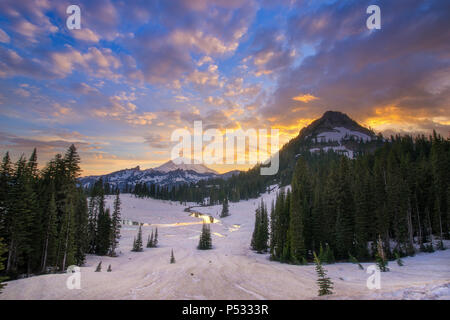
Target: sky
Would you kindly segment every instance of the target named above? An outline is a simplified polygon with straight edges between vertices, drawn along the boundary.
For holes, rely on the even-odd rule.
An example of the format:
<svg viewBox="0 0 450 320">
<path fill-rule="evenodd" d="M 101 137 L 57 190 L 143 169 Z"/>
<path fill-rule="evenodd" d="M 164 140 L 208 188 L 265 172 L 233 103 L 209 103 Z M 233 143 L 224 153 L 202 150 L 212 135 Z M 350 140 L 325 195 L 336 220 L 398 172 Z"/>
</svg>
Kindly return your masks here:
<svg viewBox="0 0 450 320">
<path fill-rule="evenodd" d="M 195 121 L 202 121 L 203 129 L 279 129 L 281 145 L 297 135 L 300 130 L 328 110 L 342 111 L 362 124 L 387 135 L 396 133 L 429 134 L 434 130 L 448 138 L 450 130 L 450 0 L 385 0 L 312 1 L 198 0 L 70 0 L 1 0 L 0 5 L 0 156 L 8 150 L 15 160 L 22 154 L 29 156 L 35 146 L 42 165 L 74 143 L 81 154 L 83 175 L 102 174 L 139 165 L 143 168 L 155 167 L 170 159 L 172 131 L 182 128 L 191 130 Z M 81 30 L 68 30 L 66 8 L 74 3 L 81 8 Z M 369 30 L 366 25 L 368 6 L 376 4 L 381 9 L 381 29 Z M 212 165 L 214 169 L 223 172 L 237 167 Z"/>
</svg>

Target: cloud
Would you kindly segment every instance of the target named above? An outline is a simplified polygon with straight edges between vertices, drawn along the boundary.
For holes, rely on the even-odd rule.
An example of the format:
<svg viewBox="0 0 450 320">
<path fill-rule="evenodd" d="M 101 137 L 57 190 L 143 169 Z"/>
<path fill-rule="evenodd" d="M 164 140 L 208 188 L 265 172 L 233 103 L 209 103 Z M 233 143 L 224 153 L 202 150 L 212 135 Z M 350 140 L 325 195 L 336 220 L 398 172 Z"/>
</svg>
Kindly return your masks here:
<svg viewBox="0 0 450 320">
<path fill-rule="evenodd" d="M 25 39 L 26 41 L 21 43 L 22 45 L 39 44 L 40 40 L 45 40 L 46 35 L 58 32 L 58 27 L 52 23 L 46 13 L 51 7 L 50 1 L 40 0 L 32 0 L 28 1 L 22 0 L 5 0 L 0 2 L 0 12 L 8 17 L 10 34 L 16 34 L 21 40 Z"/>
<path fill-rule="evenodd" d="M 255 68 L 254 74 L 257 76 L 265 75 L 269 75 L 276 72 L 281 72 L 293 62 L 296 55 L 296 52 L 285 39 L 284 31 L 272 28 L 270 29 L 262 28 L 256 32 L 250 48 L 250 52 L 251 54 L 244 59 L 244 63 L 252 63 Z"/>
<path fill-rule="evenodd" d="M 84 53 L 69 46 L 65 51 L 51 53 L 50 56 L 53 67 L 53 72 L 63 77 L 73 72 L 76 68 L 80 68 L 87 73 L 93 76 L 110 79 L 119 79 L 121 76 L 113 71 L 121 67 L 121 61 L 113 53 L 111 49 L 107 48 L 98 49 L 94 47 L 90 48 Z"/>
<path fill-rule="evenodd" d="M 260 91 L 260 86 L 258 85 L 253 85 L 245 86 L 244 84 L 244 80 L 242 77 L 238 77 L 229 81 L 225 87 L 226 89 L 224 95 L 228 97 L 232 97 L 239 96 L 243 97 L 246 96 L 256 96 Z"/>
<path fill-rule="evenodd" d="M 180 46 L 188 48 L 193 48 L 199 51 L 208 55 L 215 54 L 222 54 L 234 51 L 238 46 L 238 41 L 233 41 L 229 43 L 224 42 L 218 38 L 207 34 L 200 30 L 193 31 L 185 30 L 175 30 L 169 37 L 169 41 L 173 43 L 176 46 Z"/>
<path fill-rule="evenodd" d="M 168 137 L 167 135 L 163 136 L 160 134 L 152 133 L 145 137 L 145 142 L 153 148 L 160 149 L 165 149 L 169 148 L 172 143 Z"/>
<path fill-rule="evenodd" d="M 292 100 L 307 103 L 311 101 L 312 101 L 316 100 L 320 98 L 318 98 L 310 94 L 300 94 L 300 95 L 293 97 Z"/>
<path fill-rule="evenodd" d="M 0 142 L 1 140 L 0 148 L 4 150 L 8 150 L 15 151 L 19 153 L 26 151 L 31 151 L 34 147 L 44 152 L 60 152 L 66 149 L 73 143 L 78 147 L 85 147 L 89 145 L 88 143 L 76 141 L 77 140 L 64 140 L 60 139 L 50 140 L 41 140 L 34 138 L 24 137 L 4 132 L 0 132 Z"/>
<path fill-rule="evenodd" d="M 57 75 L 53 73 L 46 70 L 44 63 L 36 59 L 27 59 L 18 54 L 15 50 L 7 48 L 0 47 L 0 78 L 12 77 L 18 75 L 23 75 L 40 79 L 45 78 L 51 78 Z"/>
<path fill-rule="evenodd" d="M 79 30 L 75 29 L 70 31 L 74 38 L 78 39 L 83 41 L 96 43 L 99 42 L 100 38 L 98 34 L 87 28 L 84 28 Z"/>
<path fill-rule="evenodd" d="M 8 34 L 3 30 L 0 27 L 0 42 L 4 43 L 8 43 L 10 42 L 10 38 Z"/>
</svg>

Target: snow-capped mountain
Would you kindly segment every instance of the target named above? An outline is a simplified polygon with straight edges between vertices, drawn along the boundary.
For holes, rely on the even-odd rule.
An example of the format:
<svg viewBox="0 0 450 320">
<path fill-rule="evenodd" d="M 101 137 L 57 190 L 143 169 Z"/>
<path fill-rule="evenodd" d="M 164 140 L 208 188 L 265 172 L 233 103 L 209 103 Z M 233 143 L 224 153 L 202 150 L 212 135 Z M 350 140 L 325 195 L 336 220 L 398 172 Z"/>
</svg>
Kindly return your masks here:
<svg viewBox="0 0 450 320">
<path fill-rule="evenodd" d="M 85 188 L 91 187 L 98 179 L 102 178 L 104 182 L 109 184 L 113 187 L 119 187 L 122 191 L 126 189 L 134 187 L 138 183 L 157 184 L 161 186 L 171 186 L 188 183 L 195 183 L 201 180 L 216 178 L 222 178 L 227 179 L 240 171 L 233 171 L 221 174 L 201 164 L 192 164 L 170 160 L 159 167 L 143 170 L 138 166 L 134 168 L 117 171 L 109 174 L 98 176 L 89 176 L 80 178 L 80 184 Z"/>
<path fill-rule="evenodd" d="M 180 159 L 175 159 L 175 161 L 170 160 L 162 165 L 153 169 L 156 171 L 158 171 L 166 173 L 177 170 L 190 171 L 195 171 L 196 173 L 205 174 L 218 174 L 216 171 L 209 168 L 202 164 L 191 164 L 190 161 L 185 159 L 179 158 Z"/>
</svg>

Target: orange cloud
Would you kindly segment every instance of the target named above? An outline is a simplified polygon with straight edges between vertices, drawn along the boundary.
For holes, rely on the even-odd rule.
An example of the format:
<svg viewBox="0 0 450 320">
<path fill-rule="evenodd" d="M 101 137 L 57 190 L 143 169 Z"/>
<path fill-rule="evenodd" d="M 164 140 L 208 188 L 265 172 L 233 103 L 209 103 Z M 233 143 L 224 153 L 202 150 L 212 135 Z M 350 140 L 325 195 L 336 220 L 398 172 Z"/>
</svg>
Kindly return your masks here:
<svg viewBox="0 0 450 320">
<path fill-rule="evenodd" d="M 304 95 L 299 95 L 295 97 L 291 98 L 293 99 L 291 100 L 298 101 L 306 103 L 319 99 L 320 98 L 313 96 L 315 95 L 307 94 L 302 94 Z"/>
</svg>

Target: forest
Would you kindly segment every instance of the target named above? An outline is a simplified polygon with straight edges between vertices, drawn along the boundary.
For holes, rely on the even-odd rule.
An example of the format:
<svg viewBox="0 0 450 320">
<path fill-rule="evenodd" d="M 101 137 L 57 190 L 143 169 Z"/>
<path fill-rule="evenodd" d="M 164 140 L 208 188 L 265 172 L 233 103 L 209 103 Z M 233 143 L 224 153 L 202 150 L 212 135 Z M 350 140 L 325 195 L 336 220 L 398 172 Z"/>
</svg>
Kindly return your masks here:
<svg viewBox="0 0 450 320">
<path fill-rule="evenodd" d="M 0 261 L 0 277 L 12 279 L 31 275 L 65 271 L 69 265 L 83 265 L 87 253 L 102 255 L 114 255 L 120 233 L 120 200 L 117 194 L 112 217 L 105 205 L 103 185 L 96 185 L 88 202 L 85 192 L 78 184 L 77 180 L 80 175 L 80 158 L 73 144 L 64 155 L 58 154 L 42 169 L 38 170 L 37 153 L 35 149 L 28 161 L 23 155 L 13 164 L 8 152 L 4 155 L 0 170 L 0 253 L 4 262 Z"/>
<path fill-rule="evenodd" d="M 278 194 L 275 203 L 271 204 L 270 227 L 267 226 L 267 210 L 262 203 L 256 213 L 255 229 L 252 241 L 252 248 L 260 252 L 270 251 L 271 259 L 283 262 L 298 264 L 313 260 L 314 253 L 321 254 L 324 260 L 331 262 L 336 259 L 341 261 L 352 260 L 366 261 L 377 259 L 381 248 L 387 259 L 401 256 L 414 255 L 418 248 L 422 251 L 431 252 L 437 249 L 445 249 L 442 240 L 450 238 L 450 167 L 450 142 L 435 133 L 430 137 L 394 136 L 375 152 L 363 154 L 352 160 L 344 156 L 337 156 L 331 152 L 316 155 L 304 153 L 298 160 L 292 177 L 291 188 Z"/>
</svg>

